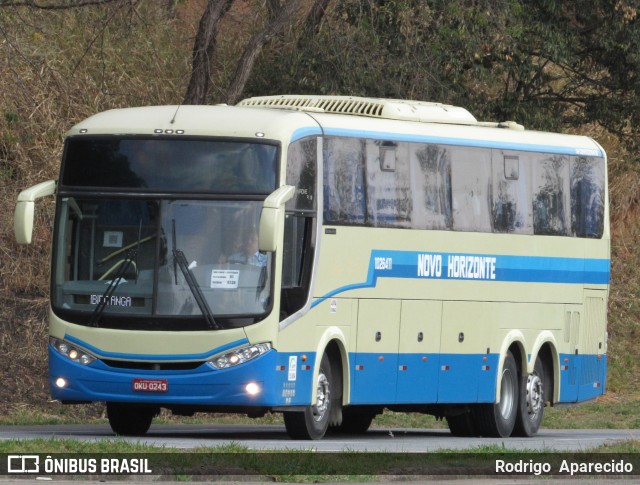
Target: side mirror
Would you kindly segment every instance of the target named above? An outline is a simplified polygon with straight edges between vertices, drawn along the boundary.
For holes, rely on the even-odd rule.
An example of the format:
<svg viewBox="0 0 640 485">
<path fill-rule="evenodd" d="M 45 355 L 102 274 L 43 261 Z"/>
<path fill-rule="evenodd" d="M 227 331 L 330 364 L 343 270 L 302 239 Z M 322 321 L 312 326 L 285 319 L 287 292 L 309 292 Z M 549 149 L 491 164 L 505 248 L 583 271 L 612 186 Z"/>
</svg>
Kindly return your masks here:
<svg viewBox="0 0 640 485">
<path fill-rule="evenodd" d="M 269 252 L 276 251 L 278 236 L 281 233 L 280 228 L 284 220 L 284 207 L 287 201 L 291 199 L 295 192 L 295 187 L 288 185 L 284 185 L 277 189 L 267 197 L 263 204 L 260 220 L 258 245 L 260 251 Z"/>
<path fill-rule="evenodd" d="M 46 196 L 53 195 L 56 189 L 56 181 L 51 180 L 38 184 L 21 192 L 18 197 L 14 215 L 14 232 L 16 241 L 20 244 L 30 244 L 32 240 L 35 206 L 35 200 Z"/>
</svg>

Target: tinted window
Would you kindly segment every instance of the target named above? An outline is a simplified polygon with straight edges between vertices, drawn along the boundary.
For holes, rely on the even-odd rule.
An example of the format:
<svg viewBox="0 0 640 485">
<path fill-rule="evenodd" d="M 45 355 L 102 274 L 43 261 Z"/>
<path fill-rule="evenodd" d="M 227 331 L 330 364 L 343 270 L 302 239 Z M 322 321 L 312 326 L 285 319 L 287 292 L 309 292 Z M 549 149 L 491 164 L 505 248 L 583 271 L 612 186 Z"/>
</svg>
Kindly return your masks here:
<svg viewBox="0 0 640 485">
<path fill-rule="evenodd" d="M 365 158 L 364 139 L 328 137 L 324 142 L 323 150 L 324 162 L 324 220 L 331 223 L 365 224 L 366 206 L 364 167 Z"/>
<path fill-rule="evenodd" d="M 273 145 L 189 139 L 152 139 L 103 137 L 95 139 L 85 138 L 70 139 L 67 143 L 61 179 L 63 186 L 114 188 L 129 188 L 168 191 L 182 191 L 224 193 L 269 194 L 276 188 L 277 147 Z"/>
<path fill-rule="evenodd" d="M 569 235 L 569 198 L 570 194 L 569 185 L 569 161 L 567 156 L 546 156 L 535 156 L 532 170 L 534 233 L 544 235 Z"/>
<path fill-rule="evenodd" d="M 573 234 L 580 237 L 600 238 L 603 234 L 604 220 L 604 193 L 605 181 L 604 164 L 602 159 L 590 159 L 582 157 L 575 157 L 571 163 L 571 226 Z"/>
<path fill-rule="evenodd" d="M 307 211 L 314 211 L 316 206 L 316 182 L 317 160 L 317 140 L 315 137 L 309 139 L 299 140 L 291 144 L 288 149 L 286 179 L 286 183 L 295 187 L 296 191 L 294 197 L 287 203 L 286 210 Z"/>
</svg>

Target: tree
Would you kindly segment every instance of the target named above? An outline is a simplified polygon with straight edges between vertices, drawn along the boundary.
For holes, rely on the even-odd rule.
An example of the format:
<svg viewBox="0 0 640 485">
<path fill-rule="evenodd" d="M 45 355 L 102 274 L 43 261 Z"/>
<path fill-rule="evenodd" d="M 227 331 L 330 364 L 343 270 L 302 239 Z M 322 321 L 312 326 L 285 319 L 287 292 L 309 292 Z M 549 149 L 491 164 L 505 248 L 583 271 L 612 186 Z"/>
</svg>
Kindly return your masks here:
<svg viewBox="0 0 640 485">
<path fill-rule="evenodd" d="M 262 69 L 285 90 L 305 93 L 332 93 L 438 101 L 465 106 L 480 118 L 500 121 L 515 120 L 535 129 L 557 130 L 586 123 L 598 123 L 633 145 L 640 140 L 640 26 L 637 2 L 632 0 L 578 0 L 571 2 L 552 0 L 341 0 L 323 19 L 323 26 L 309 39 L 302 38 L 296 49 Z M 251 85 L 258 94 L 271 82 Z"/>
<path fill-rule="evenodd" d="M 200 21 L 192 52 L 192 70 L 190 79 L 183 102 L 183 104 L 204 104 L 207 96 L 211 74 L 212 61 L 216 46 L 220 23 L 222 19 L 232 5 L 234 0 L 209 0 L 203 15 Z"/>
<path fill-rule="evenodd" d="M 281 35 L 287 27 L 290 27 L 300 21 L 303 26 L 299 38 L 311 38 L 317 31 L 331 0 L 314 0 L 304 15 L 300 16 L 304 6 L 310 2 L 304 0 L 266 0 L 265 4 L 267 21 L 248 41 L 237 63 L 236 69 L 224 96 L 225 102 L 232 104 L 236 103 L 242 95 L 256 63 L 265 47 L 275 38 Z M 210 0 L 200 23 L 193 50 L 193 67 L 191 77 L 184 100 L 184 104 L 202 104 L 206 102 L 213 58 L 216 48 L 219 23 L 230 8 L 234 0 Z"/>
<path fill-rule="evenodd" d="M 280 33 L 288 23 L 293 15 L 300 6 L 300 0 L 290 0 L 284 4 L 275 8 L 272 12 L 271 18 L 262 30 L 253 36 L 246 47 L 240 59 L 233 79 L 227 91 L 226 102 L 229 104 L 235 104 L 239 99 L 248 80 L 256 60 L 263 48 L 272 38 Z"/>
</svg>

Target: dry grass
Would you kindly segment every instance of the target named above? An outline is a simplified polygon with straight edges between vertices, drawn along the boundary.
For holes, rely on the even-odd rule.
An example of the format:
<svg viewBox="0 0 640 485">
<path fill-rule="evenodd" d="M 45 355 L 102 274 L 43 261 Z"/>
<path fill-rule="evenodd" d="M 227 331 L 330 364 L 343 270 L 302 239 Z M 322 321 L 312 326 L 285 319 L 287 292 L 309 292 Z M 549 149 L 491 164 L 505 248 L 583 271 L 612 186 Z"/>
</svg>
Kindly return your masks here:
<svg viewBox="0 0 640 485">
<path fill-rule="evenodd" d="M 0 408 L 27 403 L 46 404 L 48 397 L 46 350 L 50 244 L 54 205 L 52 200 L 43 200 L 37 207 L 33 245 L 20 247 L 14 242 L 12 217 L 18 191 L 42 181 L 57 178 L 64 134 L 74 123 L 96 112 L 123 106 L 179 103 L 182 97 L 189 67 L 192 39 L 181 37 L 192 32 L 181 18 L 167 19 L 162 6 L 166 2 L 121 3 L 101 8 L 49 12 L 27 9 L 0 9 L 0 80 L 0 236 L 0 371 L 4 382 L 10 382 L 0 392 Z"/>
</svg>

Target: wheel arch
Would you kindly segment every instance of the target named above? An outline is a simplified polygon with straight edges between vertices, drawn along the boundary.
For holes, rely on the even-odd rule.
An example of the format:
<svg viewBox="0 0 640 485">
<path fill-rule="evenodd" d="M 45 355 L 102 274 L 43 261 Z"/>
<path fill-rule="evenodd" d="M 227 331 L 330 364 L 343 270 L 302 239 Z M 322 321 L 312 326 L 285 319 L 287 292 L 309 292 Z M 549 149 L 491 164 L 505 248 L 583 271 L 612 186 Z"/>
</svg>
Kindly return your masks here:
<svg viewBox="0 0 640 485">
<path fill-rule="evenodd" d="M 349 402 L 350 376 L 349 361 L 346 341 L 347 341 L 343 331 L 337 327 L 328 327 L 323 332 L 318 342 L 314 367 L 313 383 L 317 380 L 320 368 L 320 363 L 323 355 L 327 353 L 330 359 L 332 370 L 337 371 L 341 378 L 341 384 L 342 404 L 346 404 Z M 316 387 L 312 386 L 311 402 L 315 402 L 316 398 Z"/>
<path fill-rule="evenodd" d="M 525 350 L 525 338 L 523 333 L 519 330 L 510 330 L 503 340 L 500 350 L 500 354 L 498 366 L 498 371 L 496 375 L 496 391 L 495 402 L 499 404 L 501 393 L 501 378 L 505 360 L 509 351 L 514 357 L 518 371 L 520 374 L 527 369 L 527 354 Z"/>
<path fill-rule="evenodd" d="M 543 367 L 543 380 L 545 388 L 545 398 L 552 403 L 557 402 L 559 398 L 559 387 L 560 379 L 559 356 L 554 335 L 550 331 L 545 331 L 540 333 L 534 345 L 528 365 L 527 372 L 531 374 L 535 365 L 536 358 L 540 357 Z"/>
</svg>

